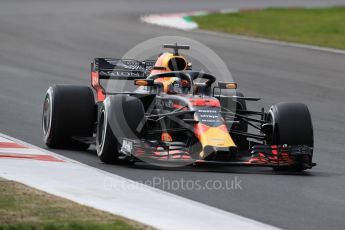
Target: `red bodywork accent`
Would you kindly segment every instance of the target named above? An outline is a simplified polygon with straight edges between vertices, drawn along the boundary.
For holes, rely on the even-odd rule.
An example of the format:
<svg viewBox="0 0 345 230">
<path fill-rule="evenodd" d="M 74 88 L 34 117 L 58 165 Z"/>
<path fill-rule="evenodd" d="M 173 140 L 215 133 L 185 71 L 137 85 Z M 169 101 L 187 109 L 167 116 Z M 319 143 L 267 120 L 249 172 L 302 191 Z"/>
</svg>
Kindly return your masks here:
<svg viewBox="0 0 345 230">
<path fill-rule="evenodd" d="M 96 91 L 97 102 L 104 101 L 105 97 L 105 95 L 99 81 L 99 73 L 95 71 L 92 71 L 91 74 L 91 84 L 92 86 Z"/>
<path fill-rule="evenodd" d="M 178 109 L 187 110 L 187 108 L 185 106 L 177 104 L 173 104 L 173 108 L 176 109 Z M 182 108 L 183 108 L 184 109 L 182 109 Z"/>
<path fill-rule="evenodd" d="M 198 124 L 195 124 L 194 128 L 195 132 L 195 136 L 199 139 L 200 139 L 201 135 L 209 129 L 210 128 L 206 125 L 201 123 L 196 123 Z"/>
<path fill-rule="evenodd" d="M 189 100 L 193 106 L 207 106 L 216 107 L 220 107 L 220 102 L 216 99 L 210 99 L 198 98 L 194 98 Z"/>
<path fill-rule="evenodd" d="M 191 156 L 190 158 L 189 153 L 179 150 L 171 150 L 169 151 L 154 151 L 153 154 L 155 155 L 151 157 L 158 160 L 181 159 L 191 159 Z"/>
<path fill-rule="evenodd" d="M 274 145 L 271 146 L 272 150 L 272 155 L 274 156 L 267 156 L 267 154 L 263 153 L 260 152 L 257 156 L 251 158 L 248 163 L 252 163 L 269 164 L 286 165 L 290 165 L 294 163 L 294 161 L 290 156 L 288 150 L 283 148 L 279 154 L 278 150 L 278 146 Z"/>
</svg>

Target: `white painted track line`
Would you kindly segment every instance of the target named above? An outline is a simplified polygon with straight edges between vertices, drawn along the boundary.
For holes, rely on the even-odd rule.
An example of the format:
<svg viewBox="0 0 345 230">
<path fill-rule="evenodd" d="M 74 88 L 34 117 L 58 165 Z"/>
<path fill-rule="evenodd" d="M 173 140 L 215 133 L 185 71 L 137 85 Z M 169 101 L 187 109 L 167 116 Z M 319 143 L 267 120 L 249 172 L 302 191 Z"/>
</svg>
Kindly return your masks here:
<svg viewBox="0 0 345 230">
<path fill-rule="evenodd" d="M 18 140 L 0 133 L 0 137 L 11 140 L 19 144 L 38 151 L 45 154 L 61 159 L 61 162 L 50 162 L 38 160 L 12 158 L 0 158 L 0 177 L 19 182 L 55 195 L 67 198 L 76 202 L 82 204 L 129 218 L 160 229 L 277 229 L 271 226 L 246 218 L 181 197 L 138 183 L 116 175 L 99 170 L 59 155 Z"/>
</svg>

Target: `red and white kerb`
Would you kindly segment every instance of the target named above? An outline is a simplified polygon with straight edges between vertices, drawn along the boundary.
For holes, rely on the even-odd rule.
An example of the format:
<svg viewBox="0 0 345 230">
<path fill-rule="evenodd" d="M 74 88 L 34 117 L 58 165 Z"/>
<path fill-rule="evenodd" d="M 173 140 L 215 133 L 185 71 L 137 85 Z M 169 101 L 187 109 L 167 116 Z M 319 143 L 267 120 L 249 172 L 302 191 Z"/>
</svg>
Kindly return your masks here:
<svg viewBox="0 0 345 230">
<path fill-rule="evenodd" d="M 7 138 L 0 136 L 0 159 L 3 158 L 21 159 L 36 160 L 42 161 L 59 162 L 63 162 L 65 161 L 53 155 L 51 155 L 41 150 L 29 147 L 22 144 L 20 144 Z"/>
</svg>

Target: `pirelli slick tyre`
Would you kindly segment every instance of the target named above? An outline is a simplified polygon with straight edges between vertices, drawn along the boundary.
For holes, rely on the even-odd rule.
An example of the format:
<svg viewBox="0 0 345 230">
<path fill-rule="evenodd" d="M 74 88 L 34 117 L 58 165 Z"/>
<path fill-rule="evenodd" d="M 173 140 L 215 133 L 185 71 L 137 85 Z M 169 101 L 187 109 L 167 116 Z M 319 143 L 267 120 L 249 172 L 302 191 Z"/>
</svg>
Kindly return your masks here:
<svg viewBox="0 0 345 230">
<path fill-rule="evenodd" d="M 98 120 L 96 140 L 96 145 L 97 153 L 101 161 L 105 163 L 125 163 L 126 161 L 119 159 L 120 155 L 119 151 L 122 145 L 123 139 L 140 139 L 144 130 L 145 116 L 144 108 L 142 102 L 138 98 L 126 95 L 120 95 L 114 95 L 107 97 L 100 107 L 98 115 Z"/>
<path fill-rule="evenodd" d="M 272 106 L 269 111 L 268 117 L 272 122 L 273 126 L 273 130 L 271 139 L 271 143 L 274 144 L 303 145 L 307 145 L 313 147 L 314 143 L 313 136 L 313 128 L 310 113 L 306 105 L 301 103 L 279 103 Z"/>
<path fill-rule="evenodd" d="M 268 138 L 268 144 L 275 145 L 281 145 L 285 144 L 290 145 L 304 145 L 313 148 L 314 145 L 312 121 L 308 107 L 302 103 L 279 103 L 272 106 L 269 111 L 267 115 L 267 119 L 272 125 L 272 131 Z M 312 160 L 311 157 L 308 159 L 299 159 L 297 163 L 290 167 L 274 167 L 275 170 L 288 170 L 299 171 L 307 169 L 305 165 L 310 165 Z"/>
<path fill-rule="evenodd" d="M 46 94 L 44 102 L 42 120 L 43 140 L 46 145 L 51 148 L 62 148 L 83 149 L 87 149 L 90 144 L 78 141 L 73 137 L 92 137 L 93 133 L 95 118 L 94 110 L 95 108 L 94 96 L 92 91 L 89 87 L 72 85 L 56 85 L 49 88 Z"/>
<path fill-rule="evenodd" d="M 118 159 L 119 155 L 118 148 L 119 144 L 113 133 L 111 129 L 108 121 L 109 111 L 106 111 L 104 104 L 103 103 L 99 106 L 97 122 L 96 139 L 96 148 L 97 154 L 100 160 L 104 163 L 111 164 L 111 163 L 115 163 L 119 161 Z"/>
</svg>

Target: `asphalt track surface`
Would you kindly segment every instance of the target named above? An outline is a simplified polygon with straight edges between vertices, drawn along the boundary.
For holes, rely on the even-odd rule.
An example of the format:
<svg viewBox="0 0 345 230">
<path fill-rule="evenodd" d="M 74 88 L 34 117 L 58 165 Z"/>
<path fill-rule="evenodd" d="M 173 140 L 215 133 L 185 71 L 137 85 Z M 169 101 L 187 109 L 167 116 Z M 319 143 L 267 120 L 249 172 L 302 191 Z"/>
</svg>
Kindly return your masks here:
<svg viewBox="0 0 345 230">
<path fill-rule="evenodd" d="M 186 1 L 131 0 L 113 1 L 15 1 L 0 2 L 0 131 L 38 146 L 43 146 L 41 138 L 41 115 L 43 98 L 46 90 L 51 84 L 89 84 L 89 62 L 94 57 L 108 56 L 120 57 L 133 46 L 149 38 L 165 35 L 178 35 L 198 40 L 211 48 L 225 61 L 245 95 L 263 97 L 262 106 L 267 107 L 280 101 L 298 101 L 306 103 L 311 111 L 314 125 L 315 139 L 315 155 L 314 160 L 319 165 L 311 170 L 301 174 L 275 173 L 271 169 L 257 168 L 183 168 L 170 170 L 141 165 L 131 168 L 124 166 L 105 165 L 100 162 L 92 149 L 86 152 L 56 150 L 56 152 L 92 166 L 138 181 L 151 181 L 156 177 L 167 180 L 200 180 L 202 184 L 208 180 L 230 181 L 236 177 L 241 181 L 241 190 L 208 190 L 168 189 L 170 192 L 275 226 L 287 229 L 342 229 L 345 223 L 345 156 L 344 150 L 345 122 L 344 118 L 345 110 L 345 55 L 299 48 L 241 40 L 227 37 L 168 29 L 140 23 L 138 19 L 142 14 L 199 10 L 213 10 L 225 8 L 304 5 L 309 6 L 337 5 L 345 4 L 345 1 L 267 1 L 263 0 L 239 1 L 208 1 L 204 0 Z"/>
</svg>

